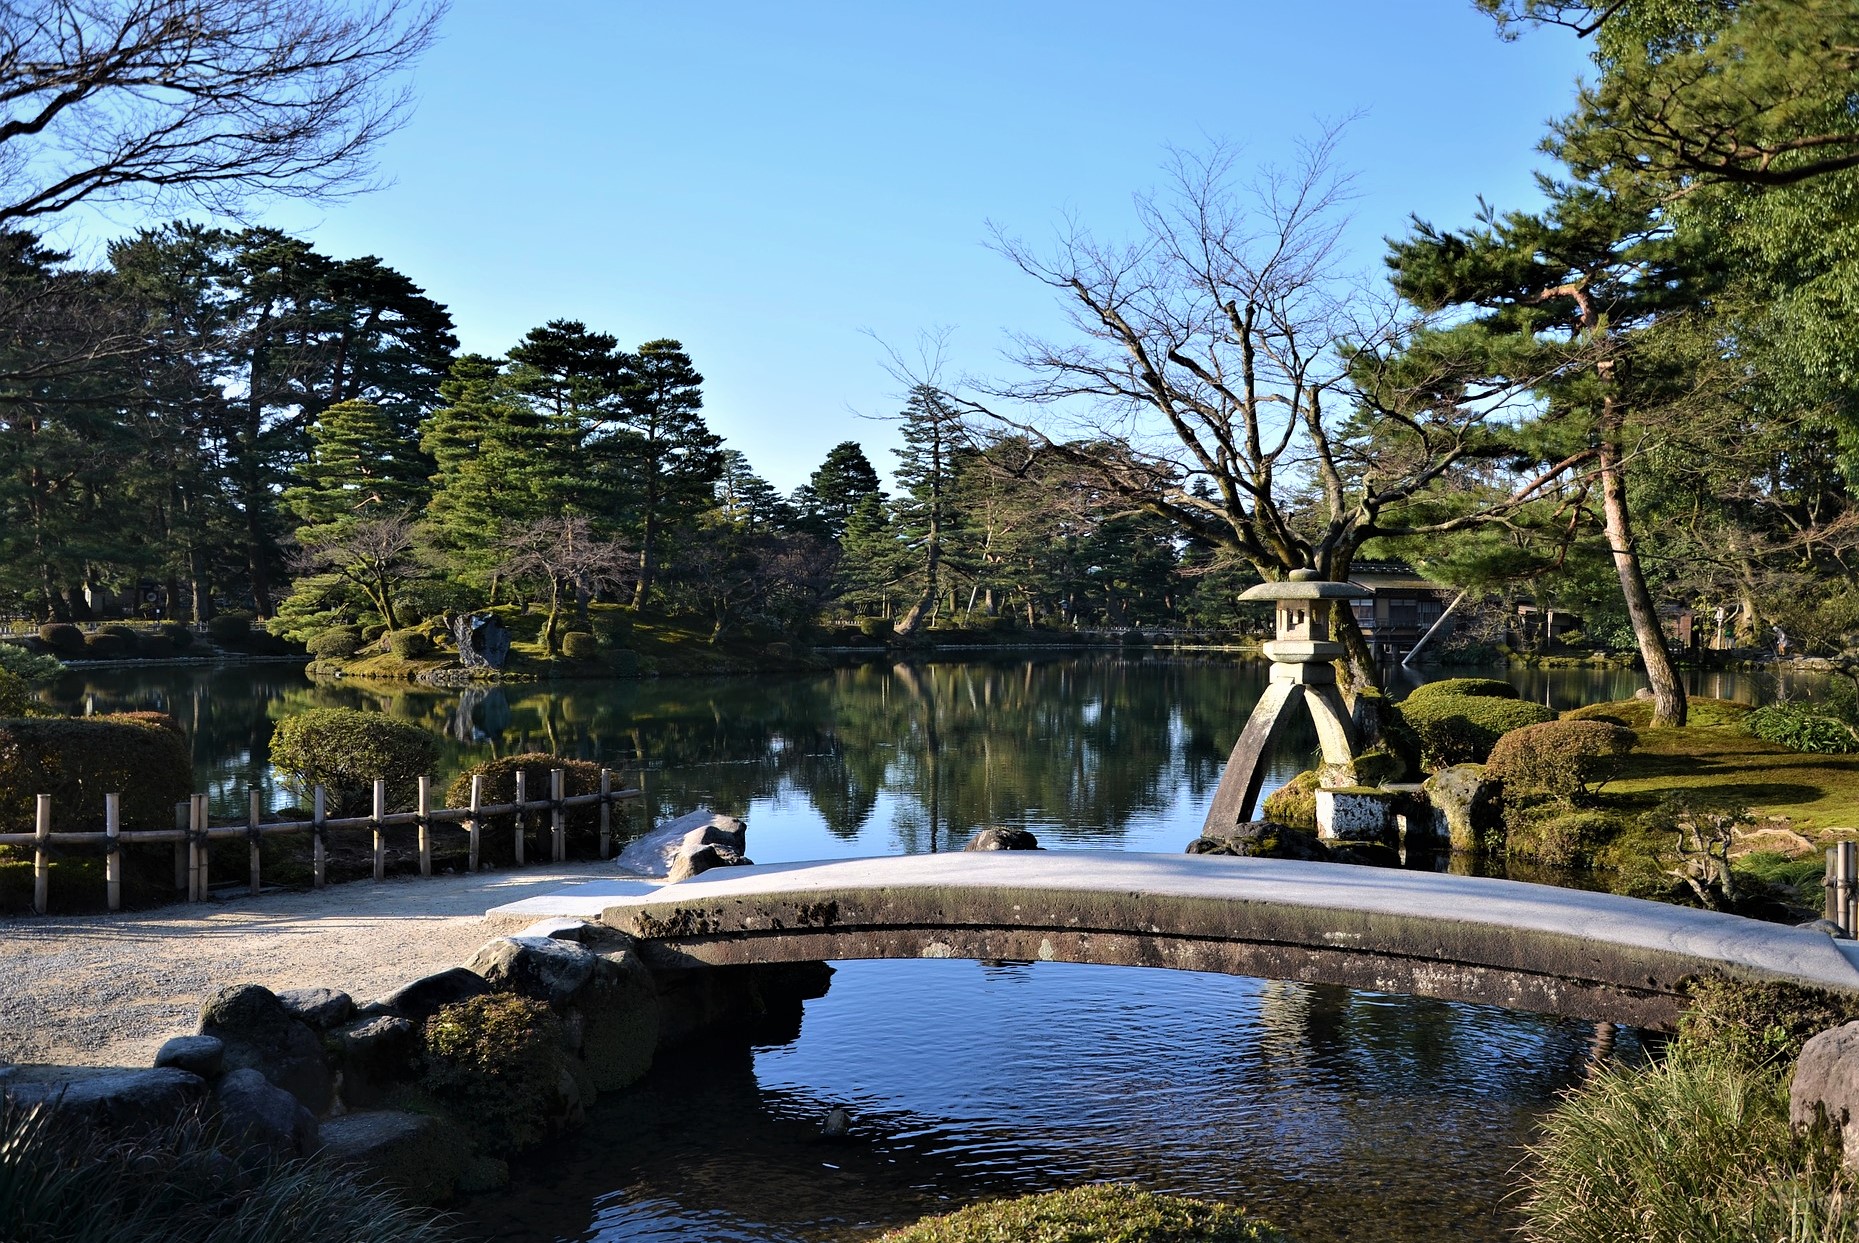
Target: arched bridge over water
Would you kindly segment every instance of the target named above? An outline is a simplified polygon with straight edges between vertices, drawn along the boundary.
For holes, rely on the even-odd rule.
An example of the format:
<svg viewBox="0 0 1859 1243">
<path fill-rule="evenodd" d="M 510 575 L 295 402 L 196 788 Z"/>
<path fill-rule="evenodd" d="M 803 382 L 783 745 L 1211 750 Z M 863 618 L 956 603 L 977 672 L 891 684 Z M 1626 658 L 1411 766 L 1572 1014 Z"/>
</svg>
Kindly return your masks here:
<svg viewBox="0 0 1859 1243">
<path fill-rule="evenodd" d="M 1859 993 L 1859 948 L 1815 931 L 1615 896 L 1502 880 L 1333 864 L 1207 856 L 1041 851 L 924 855 L 720 869 L 637 896 L 602 898 L 602 921 L 637 938 L 647 963 L 657 971 L 731 964 L 874 958 L 950 958 L 1087 962 L 1209 971 L 1459 1000 L 1653 1027 L 1673 1024 L 1687 979 L 1703 975 L 1790 982 Z M 579 900 L 583 910 L 600 888 L 597 882 Z"/>
</svg>

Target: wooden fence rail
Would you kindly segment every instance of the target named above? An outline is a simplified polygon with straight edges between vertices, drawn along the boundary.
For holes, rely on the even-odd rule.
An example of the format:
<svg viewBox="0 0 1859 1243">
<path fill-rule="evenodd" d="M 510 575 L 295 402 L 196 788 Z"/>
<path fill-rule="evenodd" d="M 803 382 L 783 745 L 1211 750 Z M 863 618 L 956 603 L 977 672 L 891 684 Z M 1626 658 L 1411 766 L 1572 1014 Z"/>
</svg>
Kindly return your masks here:
<svg viewBox="0 0 1859 1243">
<path fill-rule="evenodd" d="M 385 878 L 385 829 L 400 826 L 417 826 L 420 875 L 432 875 L 432 831 L 435 825 L 457 825 L 468 837 L 468 872 L 479 870 L 481 834 L 488 819 L 514 817 L 515 862 L 523 864 L 529 812 L 548 812 L 552 860 L 561 863 L 567 855 L 566 823 L 569 810 L 599 807 L 599 857 L 608 858 L 612 843 L 612 806 L 642 796 L 640 789 L 614 789 L 612 770 L 602 768 L 597 793 L 565 795 L 565 769 L 551 770 L 549 798 L 528 799 L 525 772 L 517 770 L 514 802 L 484 803 L 482 775 L 473 775 L 467 808 L 432 808 L 430 778 L 420 777 L 414 811 L 386 812 L 386 781 L 375 780 L 370 814 L 332 818 L 325 814 L 327 799 L 323 785 L 314 787 L 311 819 L 265 822 L 259 791 L 252 791 L 244 824 L 209 824 L 207 795 L 195 794 L 177 807 L 175 829 L 126 830 L 121 827 L 120 794 L 106 793 L 103 831 L 52 831 L 52 796 L 36 795 L 33 833 L 0 833 L 0 846 L 32 846 L 34 853 L 34 911 L 47 912 L 51 853 L 65 846 L 102 846 L 106 853 L 107 909 L 121 909 L 122 851 L 129 846 L 173 843 L 176 849 L 176 889 L 186 889 L 189 902 L 206 900 L 209 887 L 209 847 L 214 841 L 244 838 L 249 842 L 249 888 L 254 895 L 261 890 L 260 842 L 266 836 L 311 833 L 313 886 L 326 884 L 328 831 L 365 828 L 373 832 L 373 879 Z"/>
</svg>

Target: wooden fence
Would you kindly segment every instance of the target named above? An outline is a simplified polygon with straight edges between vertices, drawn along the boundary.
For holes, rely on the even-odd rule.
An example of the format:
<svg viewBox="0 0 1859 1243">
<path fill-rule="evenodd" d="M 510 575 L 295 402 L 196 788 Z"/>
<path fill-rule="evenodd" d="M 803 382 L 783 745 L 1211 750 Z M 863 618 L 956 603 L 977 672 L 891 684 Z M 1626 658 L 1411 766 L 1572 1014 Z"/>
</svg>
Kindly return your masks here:
<svg viewBox="0 0 1859 1243">
<path fill-rule="evenodd" d="M 101 846 L 104 850 L 108 909 L 121 909 L 124 849 L 130 845 L 174 843 L 177 891 L 185 888 L 189 901 L 204 901 L 209 895 L 209 845 L 214 841 L 244 837 L 249 843 L 249 885 L 252 895 L 261 892 L 260 843 L 265 836 L 311 833 L 313 886 L 322 887 L 326 881 L 329 830 L 368 829 L 373 832 L 373 879 L 385 878 L 385 829 L 396 826 L 417 825 L 420 875 L 432 875 L 432 832 L 435 826 L 455 825 L 468 836 L 468 872 L 478 871 L 481 837 L 488 819 L 514 816 L 515 862 L 523 865 L 530 813 L 548 813 L 553 862 L 566 860 L 566 817 L 571 809 L 598 806 L 600 858 L 608 858 L 612 841 L 611 811 L 615 803 L 642 797 L 639 789 L 613 789 L 613 771 L 603 768 L 597 793 L 565 796 L 565 769 L 551 770 L 549 797 L 530 799 L 526 787 L 527 773 L 515 772 L 515 801 L 488 805 L 483 800 L 483 775 L 473 775 L 468 808 L 432 809 L 430 777 L 420 777 L 415 810 L 387 813 L 385 779 L 373 782 L 373 812 L 363 816 L 327 817 L 324 786 L 314 787 L 312 819 L 265 822 L 259 791 L 251 791 L 248 816 L 243 824 L 210 825 L 207 795 L 196 794 L 176 808 L 176 828 L 167 830 L 123 830 L 121 825 L 119 793 L 105 794 L 104 831 L 52 832 L 52 796 L 37 795 L 33 833 L 0 833 L 0 846 L 32 846 L 34 853 L 34 911 L 47 913 L 51 851 L 67 846 Z"/>
</svg>

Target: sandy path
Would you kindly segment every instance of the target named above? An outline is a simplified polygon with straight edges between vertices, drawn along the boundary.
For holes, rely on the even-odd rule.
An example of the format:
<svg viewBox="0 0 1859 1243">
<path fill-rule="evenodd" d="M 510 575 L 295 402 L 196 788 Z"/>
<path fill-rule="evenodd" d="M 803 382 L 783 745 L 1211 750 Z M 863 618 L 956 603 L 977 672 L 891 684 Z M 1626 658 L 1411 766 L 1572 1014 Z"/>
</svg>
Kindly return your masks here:
<svg viewBox="0 0 1859 1243">
<path fill-rule="evenodd" d="M 317 891 L 246 897 L 114 915 L 0 920 L 0 1061 L 147 1066 L 165 1038 L 193 1031 L 202 998 L 229 983 L 257 982 L 274 988 L 334 986 L 365 1002 L 425 973 L 463 963 L 481 942 L 506 929 L 487 926 L 482 914 L 493 906 L 558 890 L 577 881 L 614 876 L 611 863 L 498 870 L 477 875 L 353 882 Z"/>
</svg>

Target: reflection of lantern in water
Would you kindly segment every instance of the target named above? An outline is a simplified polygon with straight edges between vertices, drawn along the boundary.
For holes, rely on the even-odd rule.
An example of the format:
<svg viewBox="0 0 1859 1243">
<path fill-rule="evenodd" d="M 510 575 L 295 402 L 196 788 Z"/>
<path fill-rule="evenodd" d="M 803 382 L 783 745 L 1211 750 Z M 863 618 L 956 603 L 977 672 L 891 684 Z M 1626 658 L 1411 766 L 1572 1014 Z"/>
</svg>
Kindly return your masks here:
<svg viewBox="0 0 1859 1243">
<path fill-rule="evenodd" d="M 1269 684 L 1234 747 L 1202 832 L 1214 835 L 1250 820 L 1258 797 L 1270 745 L 1297 701 L 1306 704 L 1315 723 L 1325 765 L 1347 767 L 1354 758 L 1354 735 L 1348 711 L 1336 687 L 1332 662 L 1344 656 L 1344 646 L 1331 640 L 1331 611 L 1354 599 L 1371 598 L 1371 591 L 1351 583 L 1321 580 L 1314 569 L 1293 570 L 1286 581 L 1258 584 L 1240 595 L 1242 601 L 1270 600 L 1276 602 L 1276 637 L 1262 646 L 1272 664 Z"/>
</svg>

